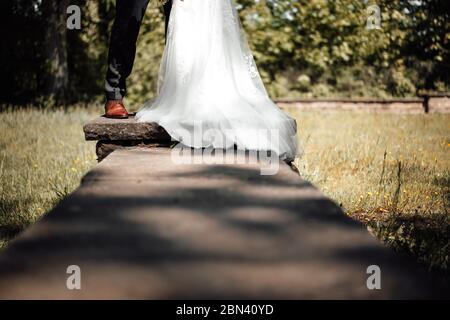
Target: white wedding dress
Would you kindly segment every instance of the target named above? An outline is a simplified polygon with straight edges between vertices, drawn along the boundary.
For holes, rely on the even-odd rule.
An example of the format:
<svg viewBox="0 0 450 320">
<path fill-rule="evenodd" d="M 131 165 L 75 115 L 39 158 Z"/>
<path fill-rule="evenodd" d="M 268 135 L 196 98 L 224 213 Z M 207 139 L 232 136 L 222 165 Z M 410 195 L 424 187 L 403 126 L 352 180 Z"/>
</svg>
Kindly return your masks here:
<svg viewBox="0 0 450 320">
<path fill-rule="evenodd" d="M 286 114 L 268 97 L 243 32 L 233 0 L 174 0 L 168 28 L 167 41 L 160 69 L 158 92 L 156 99 L 146 103 L 136 115 L 138 122 L 155 122 L 162 126 L 174 139 L 189 147 L 200 148 L 217 148 L 226 149 L 236 146 L 239 150 L 272 151 L 285 160 L 293 160 L 297 154 L 296 121 Z"/>
</svg>

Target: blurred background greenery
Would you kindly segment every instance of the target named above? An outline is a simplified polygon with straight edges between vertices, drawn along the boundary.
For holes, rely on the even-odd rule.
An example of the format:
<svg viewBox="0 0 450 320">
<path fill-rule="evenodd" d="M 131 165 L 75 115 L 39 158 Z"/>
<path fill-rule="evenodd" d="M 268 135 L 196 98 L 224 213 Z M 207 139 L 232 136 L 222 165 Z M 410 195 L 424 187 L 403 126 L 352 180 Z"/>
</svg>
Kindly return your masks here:
<svg viewBox="0 0 450 320">
<path fill-rule="evenodd" d="M 409 1 L 389 0 L 334 0 L 236 0 L 237 7 L 264 81 L 272 97 L 393 97 L 414 96 L 420 91 L 450 91 L 450 2 L 446 0 Z M 99 102 L 103 100 L 103 85 L 106 66 L 109 33 L 114 17 L 114 0 L 91 1 L 81 0 L 1 0 L 0 5 L 0 56 L 2 76 L 0 103 L 47 105 L 64 103 Z M 153 97 L 155 92 L 159 62 L 164 46 L 163 17 L 161 9 L 149 8 L 141 30 L 135 67 L 129 83 L 129 102 L 138 104 Z M 71 4 L 79 5 L 82 13 L 82 30 L 67 30 L 66 25 L 66 9 Z M 375 4 L 381 8 L 381 29 L 369 30 L 366 26 L 369 6 Z"/>
</svg>

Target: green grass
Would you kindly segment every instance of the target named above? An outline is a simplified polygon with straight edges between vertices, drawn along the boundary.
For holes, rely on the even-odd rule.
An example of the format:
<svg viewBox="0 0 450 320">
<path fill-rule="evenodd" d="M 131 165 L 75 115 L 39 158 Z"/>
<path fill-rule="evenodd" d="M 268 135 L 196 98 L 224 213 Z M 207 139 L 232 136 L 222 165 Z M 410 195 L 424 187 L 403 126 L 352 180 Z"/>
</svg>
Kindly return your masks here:
<svg viewBox="0 0 450 320">
<path fill-rule="evenodd" d="M 28 108 L 15 110 L 9 109 L 0 113 L 0 247 L 5 245 L 6 241 L 31 223 L 35 221 L 69 193 L 76 188 L 82 176 L 96 164 L 95 144 L 85 142 L 83 137 L 82 126 L 88 119 L 92 119 L 96 113 L 79 108 L 74 108 L 69 111 L 60 110 L 48 111 L 41 111 Z"/>
<path fill-rule="evenodd" d="M 300 142 L 305 154 L 295 163 L 303 177 L 311 181 L 339 204 L 348 215 L 365 223 L 374 234 L 394 248 L 411 253 L 430 267 L 445 270 L 449 269 L 450 235 L 449 203 L 450 199 L 450 115 L 435 114 L 421 115 L 378 114 L 335 112 L 309 112 L 291 111 L 298 121 Z M 77 187 L 82 176 L 96 164 L 94 143 L 85 142 L 82 131 L 82 125 L 101 111 L 99 106 L 86 109 L 77 107 L 66 110 L 40 111 L 33 109 L 8 109 L 0 114 L 0 246 L 4 246 L 11 237 L 36 220 Z"/>
</svg>

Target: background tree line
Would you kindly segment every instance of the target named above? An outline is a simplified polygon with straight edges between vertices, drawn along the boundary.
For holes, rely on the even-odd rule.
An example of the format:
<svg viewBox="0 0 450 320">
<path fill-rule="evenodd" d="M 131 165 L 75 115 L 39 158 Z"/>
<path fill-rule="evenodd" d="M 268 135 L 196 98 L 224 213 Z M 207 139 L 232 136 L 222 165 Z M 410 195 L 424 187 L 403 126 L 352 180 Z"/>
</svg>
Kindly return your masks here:
<svg viewBox="0 0 450 320">
<path fill-rule="evenodd" d="M 264 81 L 272 97 L 320 97 L 333 96 L 362 97 L 415 96 L 419 90 L 436 91 L 450 91 L 450 2 L 446 0 L 413 0 L 409 1 L 391 0 L 236 0 L 238 10 Z M 28 104 L 68 103 L 102 101 L 104 77 L 106 66 L 109 32 L 114 18 L 115 0 L 1 0 L 0 5 L 0 42 L 1 80 L 0 103 Z M 139 103 L 152 97 L 155 92 L 160 58 L 164 47 L 163 17 L 160 9 L 149 8 L 141 30 L 135 67 L 129 83 L 129 102 Z M 81 30 L 66 29 L 67 7 L 73 4 L 80 6 L 82 14 Z M 365 26 L 369 13 L 367 8 L 375 3 L 381 10 L 381 29 L 370 30 Z"/>
</svg>

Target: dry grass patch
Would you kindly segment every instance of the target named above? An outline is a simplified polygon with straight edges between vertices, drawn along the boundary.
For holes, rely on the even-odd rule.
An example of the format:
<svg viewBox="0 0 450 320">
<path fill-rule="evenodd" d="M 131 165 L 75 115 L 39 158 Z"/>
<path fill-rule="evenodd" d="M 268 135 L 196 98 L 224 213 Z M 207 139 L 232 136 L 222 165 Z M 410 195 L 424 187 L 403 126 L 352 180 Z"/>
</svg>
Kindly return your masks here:
<svg viewBox="0 0 450 320">
<path fill-rule="evenodd" d="M 297 119 L 300 130 L 300 141 L 304 151 L 304 156 L 296 161 L 302 176 L 314 183 L 330 197 L 340 204 L 347 214 L 365 223 L 383 240 L 397 248 L 404 249 L 414 254 L 431 267 L 448 269 L 450 246 L 450 217 L 449 213 L 450 193 L 450 115 L 438 114 L 405 115 L 334 112 L 307 112 L 291 111 Z"/>
</svg>

